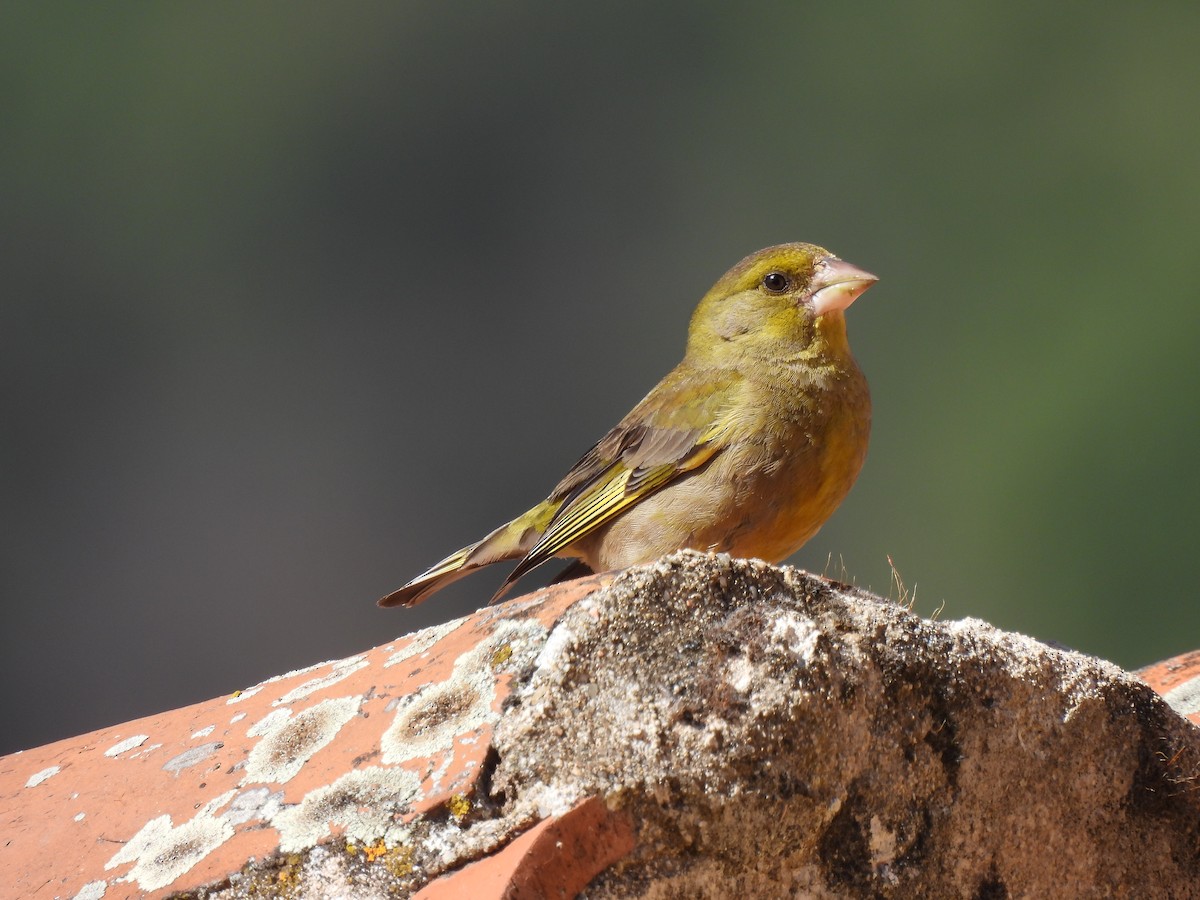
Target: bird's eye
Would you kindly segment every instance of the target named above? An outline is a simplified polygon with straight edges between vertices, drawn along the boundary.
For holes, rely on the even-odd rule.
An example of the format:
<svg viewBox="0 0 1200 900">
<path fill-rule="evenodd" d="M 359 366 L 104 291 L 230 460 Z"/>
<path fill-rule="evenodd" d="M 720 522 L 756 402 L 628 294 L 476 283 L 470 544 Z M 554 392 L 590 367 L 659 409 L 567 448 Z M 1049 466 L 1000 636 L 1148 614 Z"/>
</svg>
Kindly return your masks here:
<svg viewBox="0 0 1200 900">
<path fill-rule="evenodd" d="M 775 293 L 783 293 L 789 288 L 790 282 L 787 276 L 779 272 L 771 272 L 764 276 L 762 283 L 765 288 L 770 292 Z"/>
</svg>

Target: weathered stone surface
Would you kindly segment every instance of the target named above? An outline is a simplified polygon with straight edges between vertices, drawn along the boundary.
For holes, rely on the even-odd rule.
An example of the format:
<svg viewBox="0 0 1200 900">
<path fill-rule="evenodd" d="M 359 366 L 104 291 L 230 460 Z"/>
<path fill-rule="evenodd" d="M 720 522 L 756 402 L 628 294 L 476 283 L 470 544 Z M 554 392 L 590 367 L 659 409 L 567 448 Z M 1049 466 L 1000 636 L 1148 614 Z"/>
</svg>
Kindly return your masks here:
<svg viewBox="0 0 1200 900">
<path fill-rule="evenodd" d="M 511 804 L 535 802 L 541 815 L 558 813 L 585 796 L 600 795 L 638 824 L 638 845 L 631 855 L 599 876 L 586 891 L 587 897 L 887 897 L 1200 896 L 1200 806 L 1196 784 L 1200 734 L 1144 685 L 1110 664 L 971 621 L 936 623 L 801 572 L 686 553 L 626 576 L 573 606 L 561 617 L 494 738 L 500 760 L 492 785 Z"/>
<path fill-rule="evenodd" d="M 553 588 L 339 661 L 280 676 L 242 693 L 0 759 L 0 880 L 20 895 L 108 898 L 185 892 L 207 897 L 313 897 L 530 898 L 580 895 L 592 898 L 1200 896 L 1200 732 L 1143 683 L 1107 663 L 974 622 L 930 622 L 886 601 L 799 571 L 721 557 L 682 552 L 650 566 Z M 1191 681 L 1168 665 L 1159 686 L 1189 710 Z"/>
</svg>

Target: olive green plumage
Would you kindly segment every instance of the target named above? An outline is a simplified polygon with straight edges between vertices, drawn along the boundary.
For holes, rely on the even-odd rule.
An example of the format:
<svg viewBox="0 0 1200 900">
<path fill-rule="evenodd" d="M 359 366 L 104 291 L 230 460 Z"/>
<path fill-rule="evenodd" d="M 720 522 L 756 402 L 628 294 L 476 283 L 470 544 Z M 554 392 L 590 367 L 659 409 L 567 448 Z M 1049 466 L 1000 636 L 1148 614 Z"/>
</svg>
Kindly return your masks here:
<svg viewBox="0 0 1200 900">
<path fill-rule="evenodd" d="M 812 244 L 794 243 L 763 249 L 738 263 L 705 295 L 692 316 L 684 358 L 624 419 L 583 456 L 542 503 L 477 542 L 453 554 L 379 601 L 381 606 L 411 606 L 452 581 L 480 567 L 504 560 L 520 560 L 497 596 L 523 574 L 555 556 L 574 558 L 594 572 L 644 563 L 683 547 L 780 562 L 811 538 L 849 492 L 865 458 L 871 421 L 868 385 L 850 353 L 843 311 L 877 279 Z"/>
</svg>

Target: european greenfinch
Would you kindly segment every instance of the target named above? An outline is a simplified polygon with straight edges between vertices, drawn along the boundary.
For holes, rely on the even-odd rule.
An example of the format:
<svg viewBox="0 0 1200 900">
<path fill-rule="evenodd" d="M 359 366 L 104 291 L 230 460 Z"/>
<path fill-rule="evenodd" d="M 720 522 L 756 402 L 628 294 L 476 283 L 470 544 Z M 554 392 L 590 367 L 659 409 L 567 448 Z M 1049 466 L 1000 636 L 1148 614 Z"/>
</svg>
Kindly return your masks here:
<svg viewBox="0 0 1200 900">
<path fill-rule="evenodd" d="M 448 557 L 379 601 L 380 606 L 414 606 L 437 590 L 480 567 L 506 560 L 520 560 L 493 599 L 497 599 L 521 576 L 555 556 L 575 559 L 559 579 L 646 563 L 683 547 L 781 562 L 814 535 L 848 493 L 865 460 L 870 426 L 869 388 L 849 349 L 844 311 L 878 279 L 814 244 L 792 243 L 759 250 L 730 269 L 701 300 L 691 319 L 684 358 L 622 421 L 589 450 L 539 505 Z"/>
</svg>

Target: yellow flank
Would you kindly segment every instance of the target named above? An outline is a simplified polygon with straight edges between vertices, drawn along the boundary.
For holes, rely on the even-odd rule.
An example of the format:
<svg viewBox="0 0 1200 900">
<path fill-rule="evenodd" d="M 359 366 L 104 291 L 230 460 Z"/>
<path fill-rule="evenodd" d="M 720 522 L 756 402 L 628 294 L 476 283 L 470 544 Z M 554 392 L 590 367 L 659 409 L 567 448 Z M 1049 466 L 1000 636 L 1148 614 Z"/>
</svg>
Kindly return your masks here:
<svg viewBox="0 0 1200 900">
<path fill-rule="evenodd" d="M 505 560 L 520 560 L 500 592 L 522 575 L 554 556 L 575 558 L 579 565 L 568 570 L 571 576 L 645 563 L 682 547 L 781 562 L 811 538 L 847 495 L 865 459 L 870 427 L 870 401 L 867 383 L 849 351 L 844 312 L 877 279 L 815 245 L 796 243 L 767 248 L 739 262 L 702 298 L 691 320 L 684 359 L 614 428 L 581 458 L 544 501 L 474 544 L 461 549 L 379 601 L 381 606 L 414 605 L 445 585 L 482 566 Z"/>
</svg>

